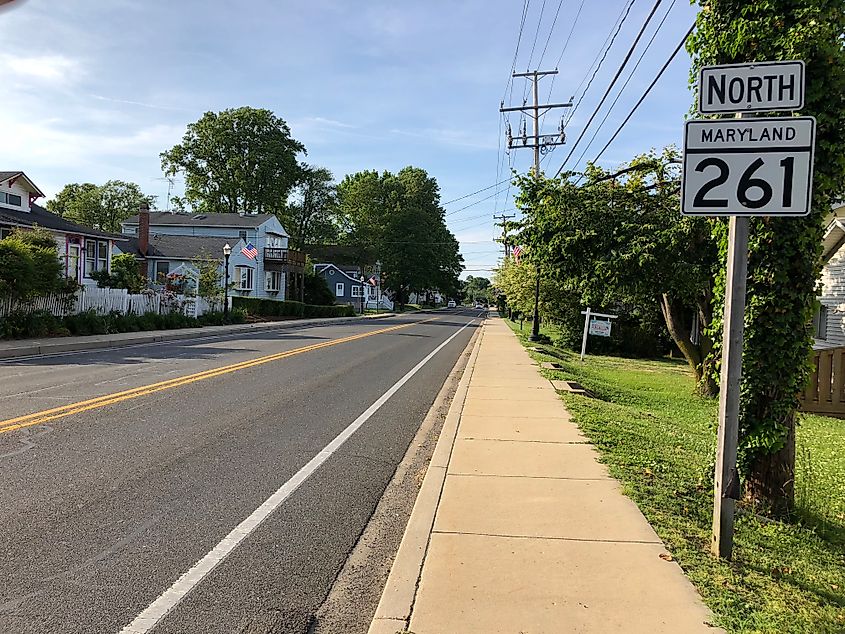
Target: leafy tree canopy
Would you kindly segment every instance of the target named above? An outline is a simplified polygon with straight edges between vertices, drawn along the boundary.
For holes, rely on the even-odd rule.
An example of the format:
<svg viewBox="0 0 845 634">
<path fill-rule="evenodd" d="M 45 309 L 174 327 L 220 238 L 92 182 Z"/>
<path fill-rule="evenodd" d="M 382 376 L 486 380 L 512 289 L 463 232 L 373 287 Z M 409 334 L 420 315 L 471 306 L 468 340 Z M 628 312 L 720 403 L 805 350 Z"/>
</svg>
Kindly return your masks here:
<svg viewBox="0 0 845 634">
<path fill-rule="evenodd" d="M 47 202 L 46 206 L 48 210 L 76 223 L 92 227 L 96 226 L 105 231 L 120 232 L 120 222 L 137 213 L 142 204 L 153 205 L 156 197 L 144 194 L 136 183 L 115 180 L 111 180 L 100 186 L 90 183 L 72 183 L 67 185 L 52 199 Z"/>
<path fill-rule="evenodd" d="M 168 175 L 183 174 L 185 178 L 185 203 L 196 211 L 236 213 L 240 212 L 275 213 L 283 211 L 292 188 L 300 180 L 301 171 L 296 155 L 305 151 L 304 145 L 292 138 L 287 123 L 268 109 L 241 107 L 217 112 L 207 112 L 196 122 L 189 124 L 181 143 L 160 155 L 163 171 Z"/>
</svg>

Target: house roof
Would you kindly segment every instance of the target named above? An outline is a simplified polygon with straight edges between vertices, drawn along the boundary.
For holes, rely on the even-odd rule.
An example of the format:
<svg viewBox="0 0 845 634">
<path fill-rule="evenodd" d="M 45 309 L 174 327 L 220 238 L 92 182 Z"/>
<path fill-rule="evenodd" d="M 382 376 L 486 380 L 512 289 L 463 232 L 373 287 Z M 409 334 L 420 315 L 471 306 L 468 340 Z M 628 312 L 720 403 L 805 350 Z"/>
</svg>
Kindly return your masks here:
<svg viewBox="0 0 845 634">
<path fill-rule="evenodd" d="M 52 213 L 37 205 L 32 204 L 30 213 L 0 205 L 0 223 L 4 223 L 17 226 L 30 227 L 37 226 L 64 233 L 95 237 L 103 237 L 115 240 L 126 240 L 126 236 L 106 232 L 72 222 Z"/>
<path fill-rule="evenodd" d="M 834 218 L 826 228 L 822 242 L 823 247 L 822 262 L 827 263 L 836 253 L 845 242 L 845 223 L 841 220 Z"/>
<path fill-rule="evenodd" d="M 348 274 L 337 266 L 333 264 L 329 263 L 314 264 L 315 272 L 319 274 L 329 269 L 333 269 L 337 271 L 342 275 L 351 281 L 357 284 L 363 284 L 359 279 L 356 279 Z"/>
<path fill-rule="evenodd" d="M 275 217 L 269 214 L 247 214 L 243 215 L 232 213 L 176 213 L 154 211 L 150 213 L 150 226 L 194 226 L 217 227 L 256 228 Z M 133 215 L 122 222 L 126 225 L 139 225 L 138 215 Z"/>
<path fill-rule="evenodd" d="M 0 183 L 15 179 L 23 179 L 27 186 L 27 190 L 31 193 L 36 194 L 40 197 L 44 197 L 46 195 L 21 171 L 0 171 Z"/>
<path fill-rule="evenodd" d="M 237 238 L 233 238 L 198 236 L 177 236 L 161 234 L 150 234 L 148 250 L 146 257 L 177 260 L 191 260 L 199 258 L 204 255 L 210 255 L 214 259 L 222 259 L 222 248 L 227 242 L 232 245 L 237 242 Z M 128 238 L 127 244 L 118 246 L 123 252 L 141 256 L 137 237 Z"/>
</svg>

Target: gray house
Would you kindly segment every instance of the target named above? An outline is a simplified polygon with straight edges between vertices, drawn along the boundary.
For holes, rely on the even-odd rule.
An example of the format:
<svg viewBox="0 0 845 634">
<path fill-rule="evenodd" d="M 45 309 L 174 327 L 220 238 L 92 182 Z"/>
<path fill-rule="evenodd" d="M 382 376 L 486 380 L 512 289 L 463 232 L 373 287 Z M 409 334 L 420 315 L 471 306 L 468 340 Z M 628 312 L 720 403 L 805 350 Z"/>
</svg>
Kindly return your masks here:
<svg viewBox="0 0 845 634">
<path fill-rule="evenodd" d="M 266 214 L 192 213 L 151 212 L 143 210 L 138 215 L 129 218 L 121 224 L 123 234 L 130 237 L 126 245 L 118 245 L 117 252 L 133 253 L 141 263 L 147 277 L 154 284 L 163 284 L 177 275 L 196 280 L 198 272 L 196 264 L 200 260 L 211 260 L 219 263 L 221 284 L 224 278 L 223 261 L 223 248 L 227 243 L 231 248 L 228 277 L 233 286 L 232 295 L 277 299 L 299 299 L 303 282 L 305 254 L 288 249 L 289 236 L 275 216 Z"/>
<path fill-rule="evenodd" d="M 362 285 L 360 269 L 354 265 L 342 266 L 329 263 L 321 263 L 314 266 L 315 273 L 325 279 L 330 290 L 334 293 L 336 304 L 349 304 L 360 311 L 363 296 L 366 309 L 382 309 L 393 310 L 394 303 L 383 293 L 377 276 L 369 276 Z"/>
</svg>

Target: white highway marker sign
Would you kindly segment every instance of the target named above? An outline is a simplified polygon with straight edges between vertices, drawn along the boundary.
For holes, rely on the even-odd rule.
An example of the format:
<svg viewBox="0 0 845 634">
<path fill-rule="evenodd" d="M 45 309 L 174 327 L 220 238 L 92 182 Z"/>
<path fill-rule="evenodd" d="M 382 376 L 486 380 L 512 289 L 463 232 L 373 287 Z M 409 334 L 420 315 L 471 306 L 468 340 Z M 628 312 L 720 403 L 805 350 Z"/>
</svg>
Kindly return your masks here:
<svg viewBox="0 0 845 634">
<path fill-rule="evenodd" d="M 682 186 L 682 213 L 686 215 L 717 216 L 804 216 L 810 213 L 815 137 L 815 119 L 810 117 L 704 120 L 687 121 L 685 128 Z"/>
<path fill-rule="evenodd" d="M 701 114 L 747 112 L 797 111 L 802 109 L 804 104 L 805 66 L 803 61 L 786 61 L 782 62 L 766 62 L 703 67 L 700 72 L 698 85 L 699 91 L 698 109 Z"/>
</svg>

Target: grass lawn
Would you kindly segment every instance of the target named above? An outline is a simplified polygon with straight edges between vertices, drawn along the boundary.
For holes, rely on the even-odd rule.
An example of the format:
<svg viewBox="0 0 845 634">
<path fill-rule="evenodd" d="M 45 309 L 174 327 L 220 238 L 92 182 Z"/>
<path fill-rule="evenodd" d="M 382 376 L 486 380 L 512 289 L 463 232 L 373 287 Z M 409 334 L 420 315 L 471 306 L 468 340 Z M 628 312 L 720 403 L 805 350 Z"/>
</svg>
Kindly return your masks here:
<svg viewBox="0 0 845 634">
<path fill-rule="evenodd" d="M 642 511 L 717 617 L 718 624 L 730 632 L 757 633 L 845 633 L 845 421 L 804 414 L 797 432 L 796 516 L 793 524 L 763 520 L 740 509 L 737 520 L 733 563 L 719 562 L 709 555 L 712 508 L 712 480 L 717 402 L 694 396 L 692 375 L 683 360 L 639 360 L 591 356 L 581 365 L 578 355 L 549 346 L 540 346 L 544 353 L 531 353 L 537 360 L 558 362 L 564 370 L 542 372 L 550 378 L 576 380 L 593 392 L 597 399 L 562 395 L 576 423 L 600 451 L 604 462 Z M 507 322 L 524 339 L 531 331 L 526 328 L 520 333 L 518 324 Z"/>
</svg>

